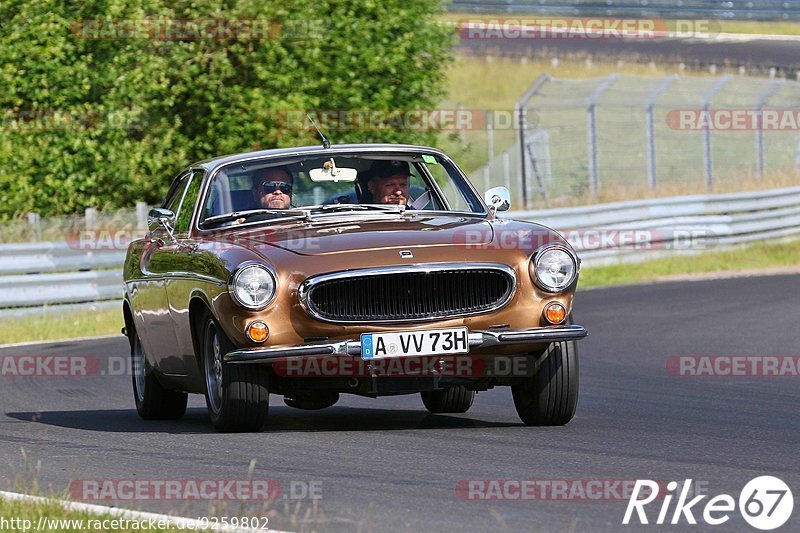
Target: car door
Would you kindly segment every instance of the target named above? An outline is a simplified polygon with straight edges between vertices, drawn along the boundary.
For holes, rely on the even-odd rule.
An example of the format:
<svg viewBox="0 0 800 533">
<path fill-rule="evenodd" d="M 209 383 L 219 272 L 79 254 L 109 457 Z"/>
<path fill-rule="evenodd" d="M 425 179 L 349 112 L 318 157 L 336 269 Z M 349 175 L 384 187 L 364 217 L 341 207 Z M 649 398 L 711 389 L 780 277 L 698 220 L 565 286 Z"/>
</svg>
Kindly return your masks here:
<svg viewBox="0 0 800 533">
<path fill-rule="evenodd" d="M 175 268 L 177 242 L 167 230 L 155 221 L 151 223 L 148 242 L 142 257 L 141 267 L 145 280 L 141 285 L 138 298 L 147 304 L 145 336 L 150 357 L 159 370 L 165 374 L 180 373 L 181 364 L 174 359 L 178 345 L 167 295 L 167 282 Z M 178 215 L 193 173 L 185 172 L 175 179 L 162 206 Z"/>
</svg>

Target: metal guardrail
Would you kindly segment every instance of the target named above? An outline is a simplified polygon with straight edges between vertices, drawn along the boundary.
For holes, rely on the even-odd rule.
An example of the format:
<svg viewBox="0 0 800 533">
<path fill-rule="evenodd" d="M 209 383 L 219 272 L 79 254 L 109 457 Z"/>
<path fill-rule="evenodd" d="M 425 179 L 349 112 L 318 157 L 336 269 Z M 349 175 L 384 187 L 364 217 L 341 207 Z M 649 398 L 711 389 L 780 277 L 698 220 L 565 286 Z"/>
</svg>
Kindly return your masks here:
<svg viewBox="0 0 800 533">
<path fill-rule="evenodd" d="M 503 217 L 534 221 L 562 232 L 573 245 L 587 267 L 620 262 L 634 262 L 675 254 L 692 254 L 727 246 L 800 234 L 800 187 L 741 193 L 676 197 L 568 208 L 502 213 Z M 64 306 L 72 309 L 76 303 L 119 301 L 123 291 L 121 266 L 126 252 L 119 250 L 82 250 L 73 243 L 0 244 L 0 315 L 26 314 L 34 308 L 45 309 L 49 306 Z"/>
</svg>

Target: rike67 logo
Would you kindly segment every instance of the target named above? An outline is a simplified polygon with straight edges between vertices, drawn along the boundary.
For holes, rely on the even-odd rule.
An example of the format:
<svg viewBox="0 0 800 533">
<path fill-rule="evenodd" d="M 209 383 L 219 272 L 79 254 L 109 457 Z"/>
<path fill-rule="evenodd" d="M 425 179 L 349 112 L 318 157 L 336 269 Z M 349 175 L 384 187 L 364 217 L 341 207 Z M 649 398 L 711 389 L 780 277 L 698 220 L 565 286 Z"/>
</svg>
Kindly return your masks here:
<svg viewBox="0 0 800 533">
<path fill-rule="evenodd" d="M 731 514 L 737 510 L 737 502 L 732 495 L 722 494 L 713 497 L 701 504 L 707 495 L 699 495 L 690 499 L 692 480 L 687 478 L 681 487 L 677 481 L 667 482 L 665 491 L 661 491 L 663 484 L 650 480 L 637 480 L 630 498 L 622 523 L 626 525 L 630 524 L 632 519 L 642 524 L 648 524 L 653 519 L 652 514 L 648 517 L 645 507 L 658 499 L 661 503 L 655 524 L 678 524 L 682 518 L 689 524 L 697 524 L 698 517 L 708 525 L 723 525 L 731 519 Z M 738 510 L 744 520 L 751 526 L 760 530 L 773 530 L 785 524 L 791 516 L 793 509 L 793 495 L 788 485 L 778 478 L 771 476 L 760 476 L 749 481 L 740 492 L 738 500 Z M 672 503 L 677 495 L 677 500 L 673 509 Z"/>
</svg>

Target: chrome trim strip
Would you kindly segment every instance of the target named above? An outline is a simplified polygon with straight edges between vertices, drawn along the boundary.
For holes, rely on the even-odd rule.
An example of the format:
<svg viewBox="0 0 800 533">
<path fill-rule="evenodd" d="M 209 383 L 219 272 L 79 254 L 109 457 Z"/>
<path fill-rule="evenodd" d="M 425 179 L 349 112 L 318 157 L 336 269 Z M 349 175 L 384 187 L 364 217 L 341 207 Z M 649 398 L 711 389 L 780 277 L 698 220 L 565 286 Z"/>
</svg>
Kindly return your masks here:
<svg viewBox="0 0 800 533">
<path fill-rule="evenodd" d="M 457 318 L 493 312 L 507 305 L 516 293 L 517 287 L 517 280 L 515 270 L 507 265 L 499 263 L 488 263 L 466 262 L 464 263 L 438 263 L 411 265 L 386 266 L 344 271 L 322 274 L 310 277 L 301 283 L 298 289 L 298 295 L 302 309 L 312 317 L 323 322 L 335 324 L 363 324 L 364 320 L 334 320 L 323 317 L 319 312 L 309 301 L 310 294 L 314 287 L 321 283 L 338 280 L 395 274 L 426 273 L 449 271 L 462 271 L 479 269 L 500 271 L 510 278 L 511 284 L 510 290 L 506 294 L 498 303 L 481 310 L 457 315 L 451 314 L 440 314 L 423 317 L 379 320 L 370 319 L 370 323 L 381 324 L 394 324 L 436 321 L 451 318 Z"/>
<path fill-rule="evenodd" d="M 361 344 L 359 338 L 342 341 L 327 343 L 309 344 L 286 347 L 265 347 L 234 350 L 225 355 L 224 360 L 229 363 L 270 362 L 281 359 L 294 357 L 361 356 Z M 483 330 L 470 332 L 468 337 L 470 348 L 479 349 L 502 345 L 527 344 L 537 344 L 550 342 L 575 341 L 586 337 L 588 333 L 584 327 L 579 325 L 541 327 L 522 330 L 489 331 Z"/>
</svg>

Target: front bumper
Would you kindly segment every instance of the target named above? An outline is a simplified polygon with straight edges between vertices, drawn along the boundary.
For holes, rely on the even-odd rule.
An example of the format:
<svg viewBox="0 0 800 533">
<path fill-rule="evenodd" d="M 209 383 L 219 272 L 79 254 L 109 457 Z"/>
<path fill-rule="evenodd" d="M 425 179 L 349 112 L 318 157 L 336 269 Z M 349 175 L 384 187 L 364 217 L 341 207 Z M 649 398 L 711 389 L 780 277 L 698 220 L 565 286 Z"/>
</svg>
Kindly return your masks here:
<svg viewBox="0 0 800 533">
<path fill-rule="evenodd" d="M 314 343 L 285 347 L 263 347 L 234 350 L 225 355 L 225 361 L 231 363 L 269 362 L 291 357 L 318 357 L 341 356 L 356 356 L 361 355 L 361 341 L 353 339 L 343 341 Z M 471 349 L 482 349 L 497 346 L 535 344 L 544 344 L 552 342 L 579 340 L 587 336 L 587 330 L 581 325 L 565 325 L 517 330 L 475 331 L 468 334 L 469 345 Z"/>
</svg>

